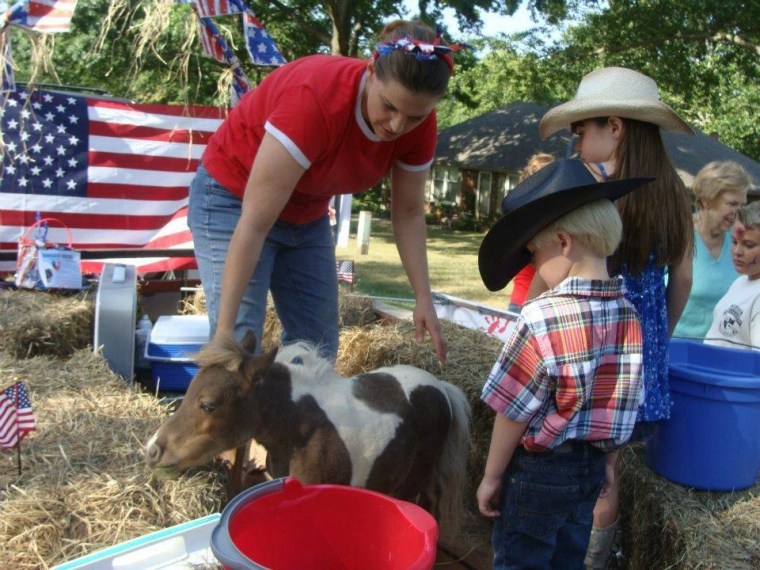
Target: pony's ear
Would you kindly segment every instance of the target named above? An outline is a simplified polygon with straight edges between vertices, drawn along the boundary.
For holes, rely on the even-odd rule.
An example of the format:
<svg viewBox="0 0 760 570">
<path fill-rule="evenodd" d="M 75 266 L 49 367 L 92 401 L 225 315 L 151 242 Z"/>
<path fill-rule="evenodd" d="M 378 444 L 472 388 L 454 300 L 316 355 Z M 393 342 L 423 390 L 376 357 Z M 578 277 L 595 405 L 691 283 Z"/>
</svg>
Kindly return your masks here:
<svg viewBox="0 0 760 570">
<path fill-rule="evenodd" d="M 245 334 L 241 342 L 242 349 L 250 354 L 255 354 L 256 344 L 256 337 L 254 332 L 249 329 Z"/>
<path fill-rule="evenodd" d="M 246 358 L 242 364 L 243 372 L 244 377 L 251 380 L 255 380 L 259 378 L 271 367 L 275 360 L 278 350 L 276 347 L 268 352 L 259 356 Z"/>
</svg>

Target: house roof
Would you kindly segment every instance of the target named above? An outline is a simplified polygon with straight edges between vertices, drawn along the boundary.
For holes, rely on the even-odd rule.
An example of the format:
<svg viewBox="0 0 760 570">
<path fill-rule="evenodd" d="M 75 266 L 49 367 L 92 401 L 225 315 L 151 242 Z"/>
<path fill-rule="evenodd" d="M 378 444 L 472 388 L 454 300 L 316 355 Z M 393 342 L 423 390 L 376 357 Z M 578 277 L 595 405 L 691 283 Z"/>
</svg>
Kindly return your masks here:
<svg viewBox="0 0 760 570">
<path fill-rule="evenodd" d="M 435 163 L 441 165 L 449 165 L 464 169 L 510 172 L 519 172 L 533 153 L 540 152 L 549 153 L 557 157 L 566 156 L 570 144 L 571 134 L 566 130 L 556 133 L 544 141 L 540 139 L 538 126 L 541 118 L 552 106 L 547 104 L 525 103 L 513 103 L 503 108 L 480 115 L 472 119 L 442 130 L 438 133 L 438 142 Z M 663 141 L 672 162 L 686 184 L 690 186 L 693 178 L 704 165 L 714 160 L 733 160 L 745 167 L 756 182 L 755 194 L 760 192 L 760 163 L 725 145 L 713 137 L 697 132 L 694 136 L 663 131 Z"/>
</svg>

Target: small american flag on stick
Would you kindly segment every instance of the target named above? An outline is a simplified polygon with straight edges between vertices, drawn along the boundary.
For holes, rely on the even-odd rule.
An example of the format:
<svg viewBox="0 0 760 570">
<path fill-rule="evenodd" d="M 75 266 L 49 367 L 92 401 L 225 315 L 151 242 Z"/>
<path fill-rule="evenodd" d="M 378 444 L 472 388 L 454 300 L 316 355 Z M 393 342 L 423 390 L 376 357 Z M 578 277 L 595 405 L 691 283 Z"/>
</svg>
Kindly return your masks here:
<svg viewBox="0 0 760 570">
<path fill-rule="evenodd" d="M 27 433 L 35 429 L 36 425 L 27 391 L 23 383 L 17 382 L 4 390 L 0 395 L 0 447 L 7 448 L 12 448 L 18 445 Z"/>
<path fill-rule="evenodd" d="M 339 282 L 344 282 L 353 285 L 355 280 L 354 265 L 354 260 L 337 260 L 336 262 L 337 278 Z"/>
</svg>

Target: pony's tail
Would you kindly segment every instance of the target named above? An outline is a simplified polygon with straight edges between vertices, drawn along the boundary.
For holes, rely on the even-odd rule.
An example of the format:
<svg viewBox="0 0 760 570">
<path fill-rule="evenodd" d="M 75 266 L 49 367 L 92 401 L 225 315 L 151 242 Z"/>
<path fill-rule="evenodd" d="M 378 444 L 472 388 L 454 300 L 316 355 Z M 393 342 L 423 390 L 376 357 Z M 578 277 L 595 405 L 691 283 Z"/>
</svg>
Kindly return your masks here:
<svg viewBox="0 0 760 570">
<path fill-rule="evenodd" d="M 452 413 L 452 423 L 442 453 L 426 491 L 427 497 L 434 497 L 434 514 L 439 523 L 442 537 L 454 537 L 460 528 L 465 510 L 465 488 L 467 480 L 467 469 L 471 447 L 471 411 L 469 402 L 461 389 L 449 382 L 442 382 Z"/>
</svg>

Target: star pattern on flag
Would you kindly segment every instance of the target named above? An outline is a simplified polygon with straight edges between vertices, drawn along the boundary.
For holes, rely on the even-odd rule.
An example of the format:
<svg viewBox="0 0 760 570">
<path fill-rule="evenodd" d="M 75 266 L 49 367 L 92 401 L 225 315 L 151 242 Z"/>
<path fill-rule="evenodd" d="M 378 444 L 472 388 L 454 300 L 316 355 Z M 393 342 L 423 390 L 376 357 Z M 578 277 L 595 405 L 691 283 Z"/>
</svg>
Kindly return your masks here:
<svg viewBox="0 0 760 570">
<path fill-rule="evenodd" d="M 282 65 L 286 62 L 273 40 L 259 20 L 249 12 L 243 14 L 244 32 L 248 52 L 253 62 L 260 65 L 268 65 L 277 66 Z"/>
<path fill-rule="evenodd" d="M 86 175 L 81 167 L 87 162 L 87 134 L 78 118 L 86 111 L 84 99 L 49 93 L 34 93 L 30 95 L 26 90 L 9 95 L 0 109 L 0 131 L 2 135 L 0 178 L 0 192 L 34 194 L 60 194 L 74 196 L 86 196 Z"/>
</svg>

